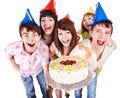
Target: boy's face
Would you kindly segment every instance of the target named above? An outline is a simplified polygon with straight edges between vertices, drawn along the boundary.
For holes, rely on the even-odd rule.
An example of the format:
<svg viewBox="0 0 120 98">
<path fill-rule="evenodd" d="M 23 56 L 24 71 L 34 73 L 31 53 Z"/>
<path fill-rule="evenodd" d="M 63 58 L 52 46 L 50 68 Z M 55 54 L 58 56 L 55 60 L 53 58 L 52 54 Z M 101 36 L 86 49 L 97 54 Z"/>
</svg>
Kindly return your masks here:
<svg viewBox="0 0 120 98">
<path fill-rule="evenodd" d="M 94 46 L 98 47 L 102 47 L 106 45 L 105 44 L 109 41 L 109 37 L 110 38 L 112 33 L 111 30 L 111 26 L 107 27 L 103 24 L 96 24 L 96 26 L 94 28 L 91 32 L 92 42 L 94 45 Z"/>
<path fill-rule="evenodd" d="M 38 33 L 34 31 L 35 32 L 31 31 L 27 31 L 26 27 L 25 29 L 24 27 L 21 31 L 21 38 L 24 44 L 24 46 L 23 46 L 25 51 L 30 54 L 32 54 L 36 49 L 39 42 L 41 36 L 39 35 L 38 34 Z"/>
<path fill-rule="evenodd" d="M 46 35 L 48 35 L 52 33 L 55 25 L 55 21 L 52 17 L 48 16 L 44 17 L 42 17 L 41 20 L 41 26 Z"/>
</svg>

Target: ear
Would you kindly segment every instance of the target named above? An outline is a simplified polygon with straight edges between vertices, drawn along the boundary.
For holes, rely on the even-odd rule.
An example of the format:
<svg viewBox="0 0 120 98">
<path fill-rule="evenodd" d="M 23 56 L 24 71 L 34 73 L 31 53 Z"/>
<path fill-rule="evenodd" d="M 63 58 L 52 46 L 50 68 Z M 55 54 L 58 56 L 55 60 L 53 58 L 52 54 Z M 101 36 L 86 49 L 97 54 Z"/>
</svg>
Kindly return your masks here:
<svg viewBox="0 0 120 98">
<path fill-rule="evenodd" d="M 22 36 L 20 36 L 22 42 L 23 39 Z"/>
</svg>

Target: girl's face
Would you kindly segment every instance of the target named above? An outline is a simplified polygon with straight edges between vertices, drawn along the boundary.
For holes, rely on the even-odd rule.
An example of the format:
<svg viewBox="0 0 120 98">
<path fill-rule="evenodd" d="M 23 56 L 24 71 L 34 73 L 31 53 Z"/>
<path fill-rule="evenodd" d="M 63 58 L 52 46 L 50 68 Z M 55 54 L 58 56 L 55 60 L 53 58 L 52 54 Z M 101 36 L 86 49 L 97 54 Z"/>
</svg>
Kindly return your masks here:
<svg viewBox="0 0 120 98">
<path fill-rule="evenodd" d="M 24 44 L 24 49 L 27 53 L 32 54 L 36 49 L 39 42 L 41 36 L 37 34 L 39 33 L 32 31 L 27 31 L 26 27 L 25 29 L 24 27 L 21 31 L 21 38 Z"/>
<path fill-rule="evenodd" d="M 110 38 L 112 33 L 111 31 L 111 28 L 110 27 L 108 28 L 104 26 L 106 25 L 101 24 L 97 24 L 94 28 L 91 33 L 90 32 L 92 39 L 92 44 L 93 42 L 94 46 L 98 47 L 102 47 L 105 46 L 106 42 L 107 44 Z"/>
<path fill-rule="evenodd" d="M 41 26 L 46 35 L 48 35 L 52 33 L 54 29 L 55 24 L 55 20 L 51 17 L 49 16 L 45 16 L 47 17 L 42 17 L 41 20 Z"/>
<path fill-rule="evenodd" d="M 91 28 L 91 24 L 93 21 L 93 15 L 85 15 L 82 22 L 84 27 L 89 31 Z"/>
<path fill-rule="evenodd" d="M 68 30 L 64 30 L 58 29 L 58 38 L 63 45 L 63 46 L 67 47 L 70 46 L 70 43 L 72 39 L 72 35 L 70 31 Z"/>
</svg>

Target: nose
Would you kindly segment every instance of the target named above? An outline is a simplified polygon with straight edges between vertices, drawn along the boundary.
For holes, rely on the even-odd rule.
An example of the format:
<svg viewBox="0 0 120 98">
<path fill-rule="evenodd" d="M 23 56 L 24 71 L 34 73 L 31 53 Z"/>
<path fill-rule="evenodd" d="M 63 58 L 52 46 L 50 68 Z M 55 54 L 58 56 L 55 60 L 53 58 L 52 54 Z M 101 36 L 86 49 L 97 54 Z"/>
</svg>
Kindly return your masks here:
<svg viewBox="0 0 120 98">
<path fill-rule="evenodd" d="M 46 21 L 44 23 L 46 26 L 48 22 Z"/>
<path fill-rule="evenodd" d="M 33 42 L 34 38 L 34 36 L 30 36 L 29 39 L 30 42 Z"/>
<path fill-rule="evenodd" d="M 65 32 L 65 34 L 63 34 L 62 39 L 64 39 L 64 40 L 68 38 L 68 36 Z"/>
<path fill-rule="evenodd" d="M 105 38 L 107 36 L 102 32 L 100 35 L 101 38 Z"/>
</svg>

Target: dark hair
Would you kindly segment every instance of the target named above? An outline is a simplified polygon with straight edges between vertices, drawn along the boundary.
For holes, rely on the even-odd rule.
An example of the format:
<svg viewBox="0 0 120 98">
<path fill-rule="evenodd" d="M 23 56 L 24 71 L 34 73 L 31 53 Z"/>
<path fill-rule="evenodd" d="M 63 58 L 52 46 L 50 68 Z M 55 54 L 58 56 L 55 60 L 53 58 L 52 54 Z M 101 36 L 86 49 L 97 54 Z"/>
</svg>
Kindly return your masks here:
<svg viewBox="0 0 120 98">
<path fill-rule="evenodd" d="M 92 31 L 96 25 L 101 25 L 106 27 L 107 28 L 111 28 L 111 35 L 113 32 L 113 26 L 111 22 L 106 20 L 105 21 L 101 21 L 95 24 L 94 24 L 91 28 Z M 91 36 L 89 39 L 92 40 Z"/>
<path fill-rule="evenodd" d="M 34 31 L 38 33 L 38 35 L 41 35 L 41 32 L 39 26 L 35 24 L 31 24 L 27 23 L 26 24 L 20 25 L 19 29 L 19 33 L 21 37 L 21 30 L 24 28 L 28 29 L 26 30 L 29 31 Z"/>
<path fill-rule="evenodd" d="M 64 52 L 63 45 L 59 40 L 58 37 L 58 28 L 62 30 L 69 30 L 70 31 L 72 35 L 72 39 L 70 45 L 70 49 L 68 53 L 69 56 L 69 54 L 73 48 L 77 43 L 78 42 L 76 29 L 75 28 L 72 22 L 68 20 L 64 19 L 62 19 L 57 22 L 54 34 L 54 39 L 55 45 L 61 53 L 63 55 Z"/>
<path fill-rule="evenodd" d="M 91 30 L 93 30 L 97 23 L 99 25 L 100 24 L 108 28 L 111 28 L 111 34 L 113 31 L 113 26 L 111 22 L 107 20 L 103 21 L 98 22 L 91 27 Z"/>
<path fill-rule="evenodd" d="M 42 17 L 50 16 L 51 17 L 55 20 L 55 24 L 56 26 L 57 19 L 57 15 L 56 15 L 50 10 L 45 10 L 41 12 L 40 13 L 39 21 L 41 32 L 42 37 L 43 39 L 44 32 L 41 26 L 41 21 Z M 54 30 L 53 29 L 53 31 L 54 31 Z"/>
</svg>

